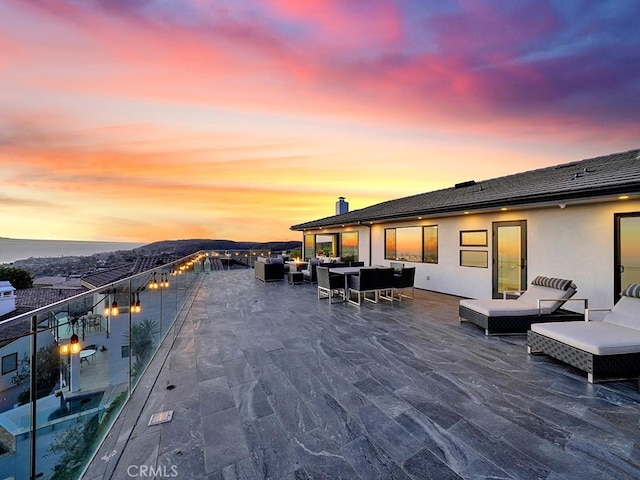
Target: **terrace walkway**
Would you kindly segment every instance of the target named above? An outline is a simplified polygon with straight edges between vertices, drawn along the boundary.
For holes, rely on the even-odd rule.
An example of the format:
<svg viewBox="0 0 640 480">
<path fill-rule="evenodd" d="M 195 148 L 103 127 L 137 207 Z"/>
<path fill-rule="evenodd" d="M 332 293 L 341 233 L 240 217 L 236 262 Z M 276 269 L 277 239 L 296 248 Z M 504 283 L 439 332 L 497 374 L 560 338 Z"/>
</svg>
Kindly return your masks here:
<svg viewBox="0 0 640 480">
<path fill-rule="evenodd" d="M 354 478 L 358 479 L 491 478 L 543 479 L 640 478 L 640 396 L 633 381 L 590 385 L 583 374 L 543 356 L 527 356 L 524 336 L 485 337 L 481 329 L 457 321 L 458 298 L 416 290 L 416 300 L 355 307 L 316 300 L 316 286 L 255 281 L 252 270 L 233 270 L 206 275 L 173 345 L 160 351 L 84 478 L 143 478 L 143 466 L 161 469 L 162 476 L 183 479 L 251 479 Z M 148 427 L 152 413 L 174 409 L 173 421 Z"/>
</svg>

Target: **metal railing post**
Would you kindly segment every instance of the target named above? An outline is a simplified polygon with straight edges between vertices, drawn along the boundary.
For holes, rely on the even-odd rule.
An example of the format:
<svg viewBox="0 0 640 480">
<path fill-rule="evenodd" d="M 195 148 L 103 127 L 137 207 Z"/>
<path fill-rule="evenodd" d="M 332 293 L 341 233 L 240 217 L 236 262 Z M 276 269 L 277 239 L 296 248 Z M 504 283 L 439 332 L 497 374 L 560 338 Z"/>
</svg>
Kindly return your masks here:
<svg viewBox="0 0 640 480">
<path fill-rule="evenodd" d="M 31 316 L 31 343 L 30 376 L 30 403 L 31 423 L 30 452 L 30 480 L 36 480 L 36 448 L 37 410 L 37 323 L 37 315 Z"/>
</svg>

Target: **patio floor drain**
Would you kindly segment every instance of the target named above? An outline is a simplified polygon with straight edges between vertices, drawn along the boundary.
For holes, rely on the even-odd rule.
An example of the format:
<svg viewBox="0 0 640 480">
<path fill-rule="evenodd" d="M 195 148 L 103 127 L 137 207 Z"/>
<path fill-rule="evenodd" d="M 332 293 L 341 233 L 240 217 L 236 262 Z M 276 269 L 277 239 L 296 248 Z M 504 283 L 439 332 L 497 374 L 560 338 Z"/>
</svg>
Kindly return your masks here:
<svg viewBox="0 0 640 480">
<path fill-rule="evenodd" d="M 150 419 L 148 426 L 150 426 L 164 423 L 168 422 L 172 420 L 173 412 L 173 410 L 170 410 L 162 412 L 153 414 Z"/>
</svg>

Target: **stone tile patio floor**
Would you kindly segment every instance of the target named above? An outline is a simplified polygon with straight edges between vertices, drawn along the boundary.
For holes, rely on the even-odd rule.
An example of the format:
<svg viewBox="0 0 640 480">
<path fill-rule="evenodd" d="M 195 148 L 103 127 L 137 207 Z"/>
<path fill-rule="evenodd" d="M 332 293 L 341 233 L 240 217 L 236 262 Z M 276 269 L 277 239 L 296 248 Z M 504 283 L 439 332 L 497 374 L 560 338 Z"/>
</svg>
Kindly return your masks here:
<svg viewBox="0 0 640 480">
<path fill-rule="evenodd" d="M 415 301 L 367 303 L 360 308 L 316 299 L 316 286 L 258 282 L 250 270 L 235 270 L 205 275 L 200 288 L 194 290 L 193 303 L 159 352 L 83 478 L 88 479 L 142 478 L 140 466 L 153 467 L 161 475 L 181 479 L 418 479 L 433 478 L 640 479 L 640 396 L 633 381 L 589 385 L 584 374 L 545 356 L 528 356 L 523 336 L 486 337 L 481 329 L 457 320 L 457 297 L 416 290 Z M 173 421 L 148 427 L 152 413 L 174 409 Z"/>
</svg>

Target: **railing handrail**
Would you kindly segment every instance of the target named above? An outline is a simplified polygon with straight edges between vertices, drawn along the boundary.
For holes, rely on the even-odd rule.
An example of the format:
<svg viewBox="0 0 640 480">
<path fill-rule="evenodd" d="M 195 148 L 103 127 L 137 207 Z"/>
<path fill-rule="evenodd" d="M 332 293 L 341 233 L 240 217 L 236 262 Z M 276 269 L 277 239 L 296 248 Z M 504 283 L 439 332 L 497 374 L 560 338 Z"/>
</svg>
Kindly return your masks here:
<svg viewBox="0 0 640 480">
<path fill-rule="evenodd" d="M 31 317 L 38 314 L 55 308 L 55 307 L 63 305 L 87 296 L 95 294 L 104 289 L 112 288 L 116 285 L 146 275 L 150 272 L 153 272 L 174 264 L 183 262 L 198 254 L 205 252 L 201 250 L 185 256 L 166 264 L 160 265 L 148 270 L 126 277 L 117 280 L 95 288 L 63 299 L 47 305 L 43 306 L 4 320 L 0 322 L 0 327 L 7 323 Z"/>
</svg>

